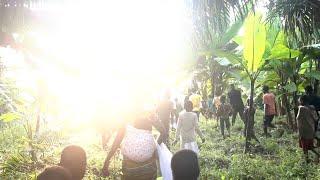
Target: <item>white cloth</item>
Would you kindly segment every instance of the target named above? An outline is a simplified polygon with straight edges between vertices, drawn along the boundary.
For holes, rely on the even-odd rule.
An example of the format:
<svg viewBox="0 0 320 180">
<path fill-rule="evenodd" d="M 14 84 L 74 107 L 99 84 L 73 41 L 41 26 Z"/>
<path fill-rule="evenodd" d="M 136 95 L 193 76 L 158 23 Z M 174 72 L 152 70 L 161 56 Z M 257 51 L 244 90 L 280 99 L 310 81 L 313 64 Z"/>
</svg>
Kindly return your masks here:
<svg viewBox="0 0 320 180">
<path fill-rule="evenodd" d="M 194 151 L 198 156 L 199 154 L 199 150 L 198 146 L 196 142 L 191 142 L 189 143 L 185 143 L 184 145 L 184 149 L 188 149 Z"/>
<path fill-rule="evenodd" d="M 161 173 L 163 178 L 163 180 L 171 180 L 173 179 L 172 176 L 171 164 L 172 154 L 164 143 L 160 143 L 162 144 L 160 145 L 157 144 L 157 148 L 159 160 Z"/>
<path fill-rule="evenodd" d="M 172 128 L 177 129 L 177 124 L 174 122 L 171 126 Z"/>
<path fill-rule="evenodd" d="M 144 162 L 152 158 L 156 149 L 156 144 L 153 136 L 151 131 L 137 129 L 131 126 L 127 126 L 126 133 L 121 145 L 121 153 L 125 156 L 129 158 L 131 160 L 137 162 Z"/>
</svg>

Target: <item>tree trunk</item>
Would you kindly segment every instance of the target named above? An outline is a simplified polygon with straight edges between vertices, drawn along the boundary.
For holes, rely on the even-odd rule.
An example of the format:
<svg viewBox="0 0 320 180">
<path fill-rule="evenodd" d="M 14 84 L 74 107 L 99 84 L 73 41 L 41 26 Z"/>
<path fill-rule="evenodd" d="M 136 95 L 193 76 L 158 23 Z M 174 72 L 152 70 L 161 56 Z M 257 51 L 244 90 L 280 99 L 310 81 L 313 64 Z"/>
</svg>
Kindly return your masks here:
<svg viewBox="0 0 320 180">
<path fill-rule="evenodd" d="M 295 130 L 295 125 L 294 127 L 293 119 L 290 108 L 290 104 L 289 102 L 286 94 L 283 94 L 282 97 L 282 99 L 286 109 L 287 121 L 288 125 L 293 129 L 291 130 Z"/>
<path fill-rule="evenodd" d="M 314 85 L 314 92 L 317 96 L 318 92 L 319 84 L 319 80 L 317 79 L 316 78 Z M 315 63 L 316 65 L 316 71 L 320 71 L 320 59 L 317 59 Z"/>
<path fill-rule="evenodd" d="M 249 149 L 250 143 L 250 141 L 252 138 L 257 139 L 254 132 L 254 109 L 253 105 L 254 91 L 254 85 L 255 81 L 253 80 L 251 80 L 250 87 L 250 104 L 249 111 L 250 113 L 249 118 L 245 124 L 245 140 L 246 138 L 245 147 L 245 153 L 247 153 Z"/>
<path fill-rule="evenodd" d="M 201 89 L 202 93 L 202 97 L 205 99 L 209 98 L 208 97 L 207 90 L 207 81 L 205 81 L 204 85 L 201 85 L 202 91 Z"/>
<path fill-rule="evenodd" d="M 296 119 L 298 111 L 298 98 L 297 91 L 293 92 L 293 98 L 294 112 L 294 121 L 295 125 L 297 125 L 297 121 Z M 296 85 L 297 83 L 297 78 L 295 74 L 293 77 L 293 81 Z"/>
<path fill-rule="evenodd" d="M 213 75 L 212 73 L 210 80 L 211 80 L 211 95 L 213 99 L 215 96 L 215 88 Z"/>
<path fill-rule="evenodd" d="M 215 86 L 214 73 L 213 62 L 214 58 L 213 57 L 210 65 L 210 74 L 211 88 L 211 95 L 213 99 L 215 96 Z"/>
<path fill-rule="evenodd" d="M 41 121 L 40 110 L 37 115 L 36 127 L 35 134 L 38 135 L 40 130 L 40 119 Z"/>
</svg>

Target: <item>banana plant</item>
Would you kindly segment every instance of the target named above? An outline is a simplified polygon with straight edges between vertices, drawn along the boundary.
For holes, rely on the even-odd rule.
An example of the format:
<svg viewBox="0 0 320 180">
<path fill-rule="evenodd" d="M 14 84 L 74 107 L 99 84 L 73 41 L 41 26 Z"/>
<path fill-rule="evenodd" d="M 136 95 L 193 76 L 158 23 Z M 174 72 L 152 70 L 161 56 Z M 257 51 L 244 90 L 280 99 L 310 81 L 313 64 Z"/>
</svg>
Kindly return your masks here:
<svg viewBox="0 0 320 180">
<path fill-rule="evenodd" d="M 198 61 L 198 70 L 205 71 L 205 74 L 207 74 L 210 80 L 211 94 L 213 95 L 217 94 L 221 94 L 224 87 L 223 82 L 225 82 L 225 78 L 232 77 L 232 72 L 237 71 L 238 67 L 234 66 L 235 64 L 230 62 L 227 58 L 220 56 L 215 52 L 226 51 L 233 51 L 239 46 L 232 40 L 236 36 L 243 25 L 243 20 L 239 19 L 233 23 L 223 34 L 218 34 L 212 31 L 211 32 L 211 37 L 213 37 L 209 44 L 205 46 L 202 46 L 203 50 L 201 50 L 199 54 L 202 58 L 203 61 Z"/>
<path fill-rule="evenodd" d="M 251 12 L 247 17 L 244 22 L 243 29 L 244 27 L 244 34 L 242 38 L 241 44 L 243 49 L 241 54 L 218 50 L 217 49 L 213 50 L 213 54 L 214 54 L 220 57 L 224 57 L 228 59 L 231 63 L 239 64 L 246 73 L 250 81 L 250 112 L 253 112 L 253 103 L 255 88 L 255 83 L 261 71 L 265 64 L 264 60 L 264 56 L 267 42 L 266 37 L 266 28 L 263 22 L 262 15 L 256 12 Z M 251 115 L 245 126 L 245 131 L 246 141 L 245 152 L 248 152 L 251 138 L 252 139 L 258 140 L 255 135 L 254 130 L 254 114 L 250 113 Z"/>
<path fill-rule="evenodd" d="M 262 21 L 262 15 L 255 13 L 251 13 L 247 18 L 244 25 L 244 31 L 245 31 L 244 35 L 243 48 L 244 46 L 243 52 L 243 56 L 245 64 L 244 68 L 248 75 L 250 80 L 250 107 L 249 112 L 253 112 L 253 104 L 255 84 L 256 80 L 259 75 L 261 71 L 261 67 L 264 65 L 263 58 L 266 46 L 266 30 L 265 25 Z M 246 125 L 246 130 L 245 135 L 246 139 L 245 152 L 247 152 L 249 147 L 249 142 L 252 138 L 257 139 L 254 132 L 254 114 L 255 113 L 250 113 L 250 117 Z"/>
<path fill-rule="evenodd" d="M 296 61 L 301 54 L 299 50 L 291 49 L 287 43 L 287 39 L 284 32 L 279 28 L 274 42 L 271 47 L 270 52 L 266 60 L 268 62 L 267 67 L 275 72 L 279 78 L 279 80 L 276 85 L 280 85 L 279 88 L 281 100 L 286 112 L 287 117 L 287 121 L 291 128 L 294 129 L 296 124 L 293 122 L 293 118 L 291 112 L 290 103 L 288 99 L 289 93 L 294 95 L 297 90 L 296 82 L 292 82 L 290 78 L 294 76 L 294 69 L 296 69 L 300 62 Z"/>
<path fill-rule="evenodd" d="M 310 85 L 313 85 L 315 93 L 317 94 L 319 92 L 318 87 L 319 89 L 320 73 L 320 44 L 315 44 L 311 45 L 305 46 L 301 48 L 301 51 L 306 54 L 309 60 L 309 72 L 305 72 L 307 73 L 303 74 L 311 80 Z"/>
</svg>

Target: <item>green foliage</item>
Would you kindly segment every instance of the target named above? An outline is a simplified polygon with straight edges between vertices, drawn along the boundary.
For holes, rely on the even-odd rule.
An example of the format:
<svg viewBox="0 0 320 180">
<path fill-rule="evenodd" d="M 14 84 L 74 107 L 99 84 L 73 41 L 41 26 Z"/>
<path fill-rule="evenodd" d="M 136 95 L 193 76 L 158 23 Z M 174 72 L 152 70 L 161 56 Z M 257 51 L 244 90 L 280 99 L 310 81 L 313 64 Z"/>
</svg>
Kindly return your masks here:
<svg viewBox="0 0 320 180">
<path fill-rule="evenodd" d="M 285 85 L 284 88 L 285 89 L 290 93 L 297 91 L 297 87 L 295 83 L 291 82 L 291 83 Z"/>
<path fill-rule="evenodd" d="M 286 41 L 285 35 L 283 31 L 280 31 L 278 34 L 271 50 L 271 55 L 267 58 L 270 59 L 284 59 L 295 58 L 299 56 L 300 54 L 301 53 L 297 50 L 289 49 L 287 44 Z"/>
<path fill-rule="evenodd" d="M 232 22 L 244 19 L 249 11 L 253 5 L 253 0 L 241 0 L 237 1 L 231 0 L 216 0 L 214 1 L 200 0 L 198 1 L 192 1 L 192 10 L 191 8 L 192 16 L 192 21 L 195 29 L 194 34 L 194 44 L 196 48 L 205 51 L 214 46 L 220 44 L 219 46 L 223 45 L 231 36 L 223 36 L 222 34 L 225 34 L 225 30 L 229 28 Z M 221 36 L 225 37 L 219 40 Z"/>
<path fill-rule="evenodd" d="M 238 33 L 240 29 L 243 25 L 243 20 L 239 20 L 241 19 L 238 20 L 232 24 L 230 28 L 225 32 L 227 33 L 223 33 L 220 38 L 217 38 L 218 43 L 214 43 L 214 47 L 212 47 L 216 49 L 218 48 L 222 48 L 232 40 Z"/>
<path fill-rule="evenodd" d="M 299 51 L 295 50 L 291 50 L 287 47 L 284 45 L 279 44 L 272 48 L 271 53 L 271 57 L 270 55 L 269 59 L 285 59 L 294 58 L 298 56 L 299 56 Z"/>
<path fill-rule="evenodd" d="M 207 180 L 214 179 L 318 179 L 320 169 L 314 164 L 304 164 L 302 152 L 297 145 L 297 135 L 285 129 L 284 135 L 278 138 L 274 137 L 266 139 L 261 135 L 262 114 L 260 110 L 257 113 L 255 128 L 261 144 L 254 144 L 251 152 L 243 155 L 244 139 L 242 135 L 243 124 L 239 118 L 231 129 L 231 138 L 223 139 L 220 133 L 219 127 L 216 120 L 208 120 L 201 119 L 200 127 L 205 135 L 206 143 L 203 144 L 199 143 L 200 149 L 200 153 L 201 179 Z M 22 139 L 15 141 L 11 140 L 20 138 L 24 133 L 23 128 L 18 124 L 10 126 L 7 124 L 4 128 L 0 137 L 0 144 L 1 148 L 0 157 L 1 179 L 33 179 L 44 167 L 58 163 L 60 154 L 62 148 L 71 143 L 79 144 L 86 150 L 88 159 L 88 165 L 85 179 L 117 179 L 121 174 L 121 156 L 118 152 L 112 160 L 110 168 L 111 176 L 108 178 L 102 178 L 100 172 L 106 153 L 99 145 L 100 139 L 96 136 L 90 137 L 90 142 L 86 142 L 81 138 L 77 141 L 70 140 L 67 136 L 57 132 L 49 131 L 45 131 L 38 136 L 39 147 L 38 152 L 39 156 L 38 161 L 33 161 L 27 147 L 20 144 L 29 144 L 26 140 Z M 179 148 L 179 144 L 170 149 L 175 153 Z M 275 135 L 277 130 L 273 130 L 270 134 Z M 170 135 L 171 139 L 174 138 L 174 131 Z M 275 121 L 278 122 L 283 121 L 283 117 Z M 279 125 L 278 130 L 283 128 Z M 13 142 L 10 144 L 6 143 Z"/>
<path fill-rule="evenodd" d="M 297 135 L 285 129 L 283 136 L 276 138 L 276 131 L 283 129 L 279 124 L 277 129 L 270 132 L 274 137 L 266 139 L 262 136 L 262 114 L 259 110 L 257 113 L 255 128 L 261 143 L 254 146 L 249 154 L 243 154 L 244 139 L 241 137 L 242 133 L 241 128 L 244 124 L 238 118 L 236 124 L 231 130 L 232 134 L 231 138 L 222 139 L 218 128 L 216 122 L 202 122 L 201 127 L 205 133 L 207 141 L 206 144 L 201 146 L 200 162 L 201 170 L 201 179 L 269 179 L 273 180 L 278 179 L 315 179 L 320 176 L 316 173 L 320 170 L 316 164 L 305 164 L 303 158 L 303 153 L 298 147 Z M 277 122 L 283 122 L 283 118 L 276 119 Z"/>
<path fill-rule="evenodd" d="M 304 73 L 305 76 L 309 78 L 313 78 L 319 80 L 320 80 L 320 72 L 315 70 L 311 71 Z"/>
<path fill-rule="evenodd" d="M 31 173 L 30 175 L 33 173 L 37 165 L 31 158 L 28 154 L 22 153 L 16 153 L 14 154 L 13 154 L 8 157 L 7 158 L 5 162 L 1 163 L 1 168 L 2 172 L 0 176 L 1 178 L 8 179 L 14 178 L 15 179 L 19 179 L 23 177 L 29 177 L 29 175 L 25 173 Z"/>
<path fill-rule="evenodd" d="M 17 113 L 11 112 L 10 112 L 0 115 L 0 121 L 6 122 L 10 122 L 14 120 L 17 120 L 21 118 L 21 115 Z"/>
<path fill-rule="evenodd" d="M 268 18 L 271 23 L 276 20 L 281 19 L 281 25 L 284 31 L 289 35 L 291 40 L 291 44 L 295 43 L 294 41 L 298 42 L 298 44 L 308 44 L 315 41 L 315 40 L 319 40 L 320 19 L 319 15 L 320 7 L 320 2 L 313 0 L 273 0 L 269 1 L 269 5 Z"/>
<path fill-rule="evenodd" d="M 280 80 L 280 79 L 277 73 L 273 71 L 264 71 L 266 72 L 262 72 L 260 76 L 258 77 L 257 81 L 257 85 L 259 86 L 263 85 L 267 85 L 271 87 L 277 86 L 276 85 Z"/>
</svg>

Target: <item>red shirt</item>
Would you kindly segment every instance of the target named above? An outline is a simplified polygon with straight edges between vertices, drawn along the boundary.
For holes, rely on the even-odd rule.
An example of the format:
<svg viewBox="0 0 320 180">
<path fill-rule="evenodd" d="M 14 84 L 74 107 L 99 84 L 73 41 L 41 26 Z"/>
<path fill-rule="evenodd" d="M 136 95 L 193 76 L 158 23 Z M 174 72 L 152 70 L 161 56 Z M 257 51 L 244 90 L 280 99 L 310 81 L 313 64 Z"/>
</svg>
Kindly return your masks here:
<svg viewBox="0 0 320 180">
<path fill-rule="evenodd" d="M 272 93 L 267 93 L 263 95 L 263 104 L 266 104 L 267 105 L 266 114 L 267 115 L 276 115 L 275 99 L 275 95 Z"/>
</svg>

